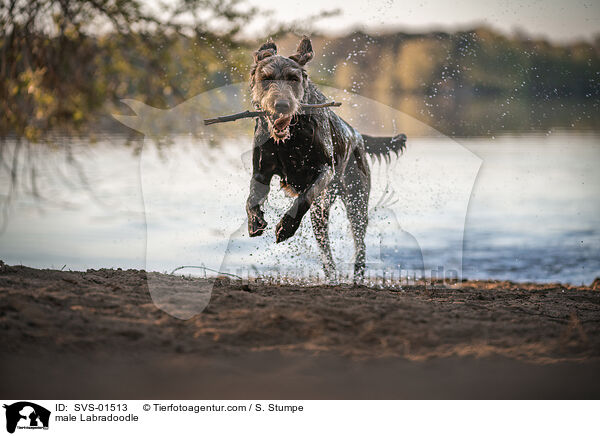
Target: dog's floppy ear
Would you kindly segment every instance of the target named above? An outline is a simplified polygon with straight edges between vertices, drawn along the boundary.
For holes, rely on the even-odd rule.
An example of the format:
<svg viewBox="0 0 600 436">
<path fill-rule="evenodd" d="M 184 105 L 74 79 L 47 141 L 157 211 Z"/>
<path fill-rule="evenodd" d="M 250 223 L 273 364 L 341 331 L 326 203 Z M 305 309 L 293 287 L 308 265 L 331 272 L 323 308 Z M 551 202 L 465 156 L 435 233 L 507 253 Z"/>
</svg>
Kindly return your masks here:
<svg viewBox="0 0 600 436">
<path fill-rule="evenodd" d="M 296 53 L 290 56 L 289 58 L 295 61 L 300 65 L 303 66 L 307 63 L 314 57 L 314 53 L 310 39 L 308 36 L 304 35 L 297 48 Z"/>
<path fill-rule="evenodd" d="M 273 56 L 277 54 L 277 48 L 274 42 L 270 39 L 260 47 L 254 54 L 254 58 L 255 64 L 262 60 L 270 56 Z"/>
</svg>

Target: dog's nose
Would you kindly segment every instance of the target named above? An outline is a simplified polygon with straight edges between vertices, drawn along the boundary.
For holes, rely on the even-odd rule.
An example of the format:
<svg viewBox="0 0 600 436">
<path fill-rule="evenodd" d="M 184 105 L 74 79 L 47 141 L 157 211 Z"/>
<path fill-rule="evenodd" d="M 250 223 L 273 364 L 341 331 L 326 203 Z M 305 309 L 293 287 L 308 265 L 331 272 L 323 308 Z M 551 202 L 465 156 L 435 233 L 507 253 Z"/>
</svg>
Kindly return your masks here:
<svg viewBox="0 0 600 436">
<path fill-rule="evenodd" d="M 275 109 L 280 113 L 285 113 L 290 110 L 290 105 L 289 101 L 285 100 L 277 100 L 275 104 Z"/>
</svg>

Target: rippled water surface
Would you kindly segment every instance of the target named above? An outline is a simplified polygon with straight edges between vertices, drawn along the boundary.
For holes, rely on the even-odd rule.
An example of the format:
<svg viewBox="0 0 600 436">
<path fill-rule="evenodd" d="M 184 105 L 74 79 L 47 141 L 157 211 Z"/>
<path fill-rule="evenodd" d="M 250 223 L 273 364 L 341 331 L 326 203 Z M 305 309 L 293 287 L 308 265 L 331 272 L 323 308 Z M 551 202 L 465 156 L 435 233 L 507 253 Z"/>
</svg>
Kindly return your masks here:
<svg viewBox="0 0 600 436">
<path fill-rule="evenodd" d="M 18 172 L 19 178 L 8 201 L 4 196 L 4 230 L 0 237 L 0 258 L 7 263 L 78 270 L 105 267 L 169 271 L 181 265 L 203 265 L 216 269 L 238 272 L 279 268 L 299 274 L 315 274 L 319 269 L 319 258 L 308 217 L 290 243 L 274 244 L 273 226 L 289 204 L 274 180 L 272 194 L 264 208 L 271 227 L 261 238 L 247 238 L 244 206 L 250 174 L 250 158 L 246 139 L 211 148 L 187 136 L 176 137 L 171 145 L 161 147 L 141 139 L 127 145 L 123 136 L 105 136 L 93 145 L 66 138 L 59 147 L 36 146 L 28 149 L 28 158 Z M 546 135 L 527 135 L 458 139 L 420 137 L 410 140 L 407 152 L 389 165 L 373 164 L 373 191 L 367 242 L 368 262 L 371 269 L 426 270 L 461 270 L 465 278 L 506 279 L 521 281 L 589 283 L 600 274 L 600 137 L 594 134 L 554 133 Z M 342 270 L 352 262 L 352 245 L 343 208 L 338 202 L 333 213 L 331 231 L 335 259 Z M 11 186 L 7 172 L 2 174 L 2 186 Z M 11 149 L 6 151 L 4 161 L 12 161 Z M 63 145 L 68 143 L 71 157 Z"/>
</svg>

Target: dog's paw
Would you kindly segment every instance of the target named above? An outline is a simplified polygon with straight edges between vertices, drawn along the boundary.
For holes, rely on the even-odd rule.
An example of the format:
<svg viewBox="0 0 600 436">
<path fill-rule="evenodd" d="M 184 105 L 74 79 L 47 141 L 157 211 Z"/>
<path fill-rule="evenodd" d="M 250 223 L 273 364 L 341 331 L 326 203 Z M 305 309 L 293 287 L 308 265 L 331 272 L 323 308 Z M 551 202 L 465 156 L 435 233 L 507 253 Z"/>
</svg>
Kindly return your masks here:
<svg viewBox="0 0 600 436">
<path fill-rule="evenodd" d="M 248 222 L 248 231 L 250 237 L 254 237 L 262 235 L 267 226 L 266 220 L 262 217 L 258 215 L 253 215 Z"/>
<path fill-rule="evenodd" d="M 288 239 L 295 234 L 300 225 L 301 220 L 294 218 L 287 214 L 286 213 L 276 227 L 276 242 L 279 243 L 284 241 Z"/>
</svg>

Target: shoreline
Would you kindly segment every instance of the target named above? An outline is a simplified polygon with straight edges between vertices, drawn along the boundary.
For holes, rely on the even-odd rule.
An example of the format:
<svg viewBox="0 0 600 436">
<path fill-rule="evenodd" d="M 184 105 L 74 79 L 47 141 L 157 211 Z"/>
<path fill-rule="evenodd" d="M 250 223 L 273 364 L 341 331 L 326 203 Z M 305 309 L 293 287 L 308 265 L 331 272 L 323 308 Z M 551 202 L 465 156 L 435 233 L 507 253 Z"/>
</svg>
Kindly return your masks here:
<svg viewBox="0 0 600 436">
<path fill-rule="evenodd" d="M 148 277 L 161 279 L 164 284 L 184 280 L 191 286 L 204 280 L 131 270 L 94 270 L 71 272 L 1 265 L 0 274 L 0 337 L 4 396 L 51 398 L 64 394 L 73 398 L 116 397 L 156 398 L 160 397 L 245 398 L 255 393 L 263 398 L 542 398 L 600 398 L 600 379 L 592 375 L 600 369 L 600 291 L 590 286 L 467 281 L 451 286 L 405 286 L 401 291 L 351 286 L 244 285 L 228 280 L 218 280 L 206 310 L 186 321 L 175 318 L 155 307 L 147 288 Z"/>
</svg>

